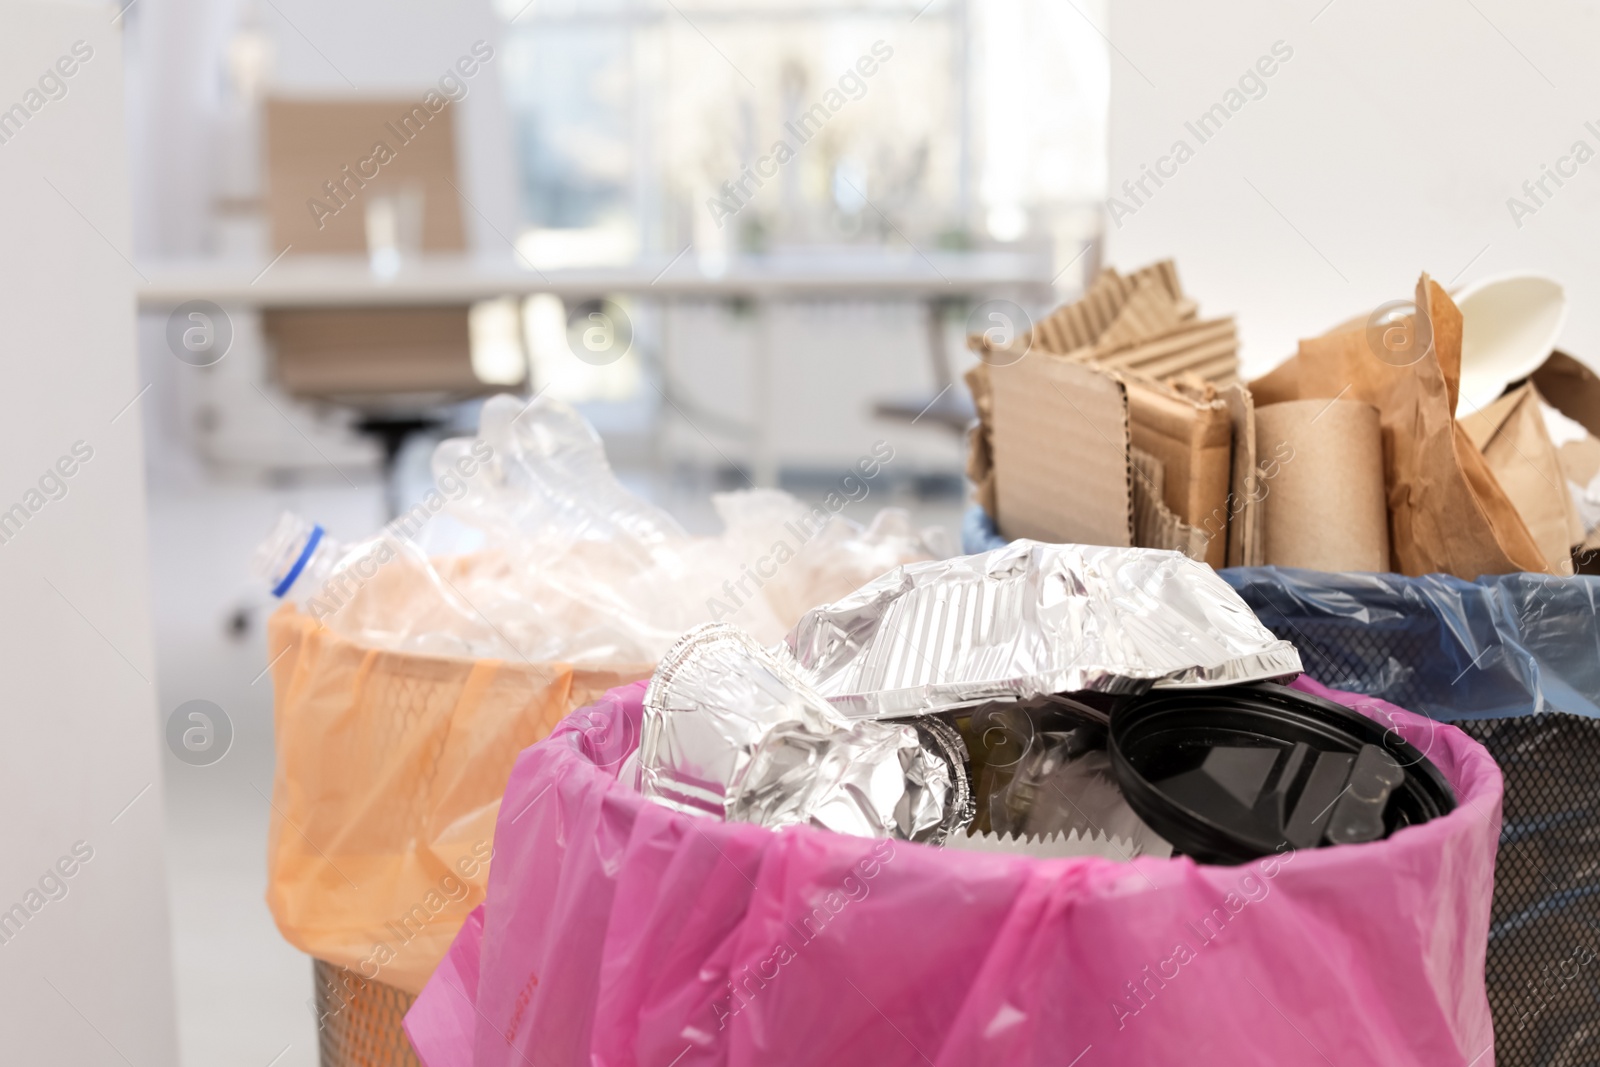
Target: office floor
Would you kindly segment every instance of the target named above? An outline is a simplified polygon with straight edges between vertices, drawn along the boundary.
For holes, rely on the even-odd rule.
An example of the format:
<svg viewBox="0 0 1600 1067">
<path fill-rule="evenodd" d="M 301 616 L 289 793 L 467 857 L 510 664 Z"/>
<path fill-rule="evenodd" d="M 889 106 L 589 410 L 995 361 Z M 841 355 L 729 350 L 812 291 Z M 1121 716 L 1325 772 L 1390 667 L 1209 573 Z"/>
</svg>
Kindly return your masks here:
<svg viewBox="0 0 1600 1067">
<path fill-rule="evenodd" d="M 266 843 L 273 769 L 271 680 L 266 671 L 264 619 L 272 604 L 247 571 L 249 557 L 283 509 L 318 519 L 340 536 L 355 537 L 376 529 L 384 519 L 382 493 L 376 480 L 276 486 L 216 484 L 194 475 L 164 479 L 158 472 L 150 481 L 150 536 L 161 719 L 187 700 L 206 699 L 223 708 L 234 728 L 232 747 L 221 761 L 199 768 L 166 756 L 167 845 L 181 1053 L 186 1067 L 313 1067 L 318 1063 L 310 961 L 280 937 L 265 903 Z M 712 532 L 717 526 L 709 505 L 710 479 L 659 485 L 645 473 L 622 470 L 623 479 L 671 509 L 694 532 Z M 921 501 L 905 486 L 851 516 L 861 522 L 884 502 L 908 507 L 919 524 L 939 523 L 956 535 L 961 505 L 954 494 Z M 422 476 L 420 464 L 401 479 L 405 489 L 416 493 Z M 794 489 L 804 499 L 813 491 Z"/>
</svg>

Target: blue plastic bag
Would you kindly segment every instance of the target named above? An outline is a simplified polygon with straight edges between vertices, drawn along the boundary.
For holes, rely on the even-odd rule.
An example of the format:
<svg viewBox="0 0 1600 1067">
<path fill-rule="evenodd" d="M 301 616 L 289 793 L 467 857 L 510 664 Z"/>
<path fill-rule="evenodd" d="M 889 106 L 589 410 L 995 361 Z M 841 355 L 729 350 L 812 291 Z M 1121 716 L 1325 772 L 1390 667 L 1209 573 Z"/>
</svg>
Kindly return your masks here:
<svg viewBox="0 0 1600 1067">
<path fill-rule="evenodd" d="M 1420 577 L 1259 567 L 1225 569 L 1220 572 L 1272 632 L 1298 646 L 1307 672 L 1325 685 L 1369 694 L 1440 720 L 1506 718 L 1554 710 L 1600 719 L 1600 576 L 1559 577 L 1522 572 L 1468 581 L 1438 574 Z M 977 553 L 1006 543 L 982 509 L 968 511 L 963 526 L 963 550 Z"/>
</svg>

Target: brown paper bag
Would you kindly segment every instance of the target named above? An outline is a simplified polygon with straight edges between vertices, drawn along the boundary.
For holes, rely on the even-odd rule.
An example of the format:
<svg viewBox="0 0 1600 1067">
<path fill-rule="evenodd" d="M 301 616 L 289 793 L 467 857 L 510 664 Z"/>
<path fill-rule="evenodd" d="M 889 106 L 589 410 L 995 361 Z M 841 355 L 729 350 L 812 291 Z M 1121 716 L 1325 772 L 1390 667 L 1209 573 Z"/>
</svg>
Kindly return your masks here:
<svg viewBox="0 0 1600 1067">
<path fill-rule="evenodd" d="M 1381 359 L 1364 322 L 1346 325 L 1329 334 L 1300 342 L 1298 355 L 1251 386 L 1257 405 L 1315 397 L 1357 399 L 1379 408 L 1383 436 L 1385 485 L 1390 525 L 1391 567 L 1413 577 L 1438 571 L 1469 579 L 1485 574 L 1546 569 L 1545 556 L 1485 459 L 1455 418 L 1459 379 L 1462 315 L 1441 286 L 1423 273 L 1416 288 L 1417 313 L 1410 322 L 1421 356 Z"/>
<path fill-rule="evenodd" d="M 1477 412 L 1465 415 L 1459 420 L 1489 464 L 1499 482 L 1541 548 L 1550 574 L 1571 575 L 1571 548 L 1584 539 L 1584 530 L 1566 483 L 1561 462 L 1547 430 L 1540 408 L 1540 396 L 1533 383 L 1527 383 Z"/>
</svg>

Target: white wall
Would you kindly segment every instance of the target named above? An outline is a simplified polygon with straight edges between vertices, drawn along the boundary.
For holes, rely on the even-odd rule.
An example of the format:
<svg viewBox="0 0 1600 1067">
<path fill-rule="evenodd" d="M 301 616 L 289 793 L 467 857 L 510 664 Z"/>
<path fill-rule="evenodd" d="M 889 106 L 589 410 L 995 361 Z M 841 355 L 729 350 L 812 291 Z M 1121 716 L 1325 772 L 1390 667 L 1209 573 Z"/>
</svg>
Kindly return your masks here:
<svg viewBox="0 0 1600 1067">
<path fill-rule="evenodd" d="M 133 349 L 133 271 L 118 32 L 110 6 L 5 0 L 0 3 L 0 107 L 8 108 L 80 40 L 94 52 L 69 78 L 65 97 L 45 103 L 0 150 L 0 202 L 6 207 L 0 244 L 0 510 L 24 503 L 43 475 L 79 442 L 93 454 L 65 480 L 66 494 L 42 505 L 0 550 L 0 674 L 6 679 L 0 771 L 0 910 L 42 904 L 0 947 L 0 1062 L 23 1064 L 171 1064 L 176 1063 L 167 904 L 161 834 L 163 805 L 152 665 L 140 412 Z M 60 900 L 27 895 L 77 844 L 93 857 L 73 869 Z"/>
<path fill-rule="evenodd" d="M 1590 161 L 1518 226 L 1506 202 L 1581 139 L 1600 154 L 1600 101 L 1600 72 L 1591 53 L 1600 33 L 1597 4 L 1532 5 L 1505 0 L 1418 0 L 1401 4 L 1367 0 L 1228 0 L 1200 5 L 1164 0 L 1113 0 L 1109 191 L 1136 210 L 1106 225 L 1109 262 L 1121 268 L 1175 255 L 1185 284 L 1207 313 L 1233 312 L 1239 316 L 1247 372 L 1257 373 L 1293 353 L 1296 342 L 1390 299 L 1408 298 L 1422 269 L 1451 287 L 1512 269 L 1542 271 L 1564 281 L 1573 307 L 1562 344 L 1574 353 L 1600 363 L 1600 157 Z M 1266 82 L 1265 96 L 1247 102 L 1203 145 L 1185 126 L 1213 104 L 1278 40 L 1294 52 Z M 1196 153 L 1138 206 L 1120 189 L 1182 138 Z"/>
</svg>

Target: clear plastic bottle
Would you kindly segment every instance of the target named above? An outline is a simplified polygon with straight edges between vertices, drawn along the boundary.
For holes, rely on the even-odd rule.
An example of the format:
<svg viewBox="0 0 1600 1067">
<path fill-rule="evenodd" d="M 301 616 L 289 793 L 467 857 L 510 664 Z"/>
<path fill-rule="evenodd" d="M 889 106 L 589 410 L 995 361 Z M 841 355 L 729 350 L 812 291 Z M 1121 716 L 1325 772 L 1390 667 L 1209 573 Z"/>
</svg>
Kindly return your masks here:
<svg viewBox="0 0 1600 1067">
<path fill-rule="evenodd" d="M 347 553 L 347 546 L 328 536 L 323 527 L 287 510 L 281 516 L 266 539 L 258 548 L 252 561 L 251 570 L 266 582 L 273 596 L 303 606 L 334 575 L 340 561 Z"/>
</svg>

